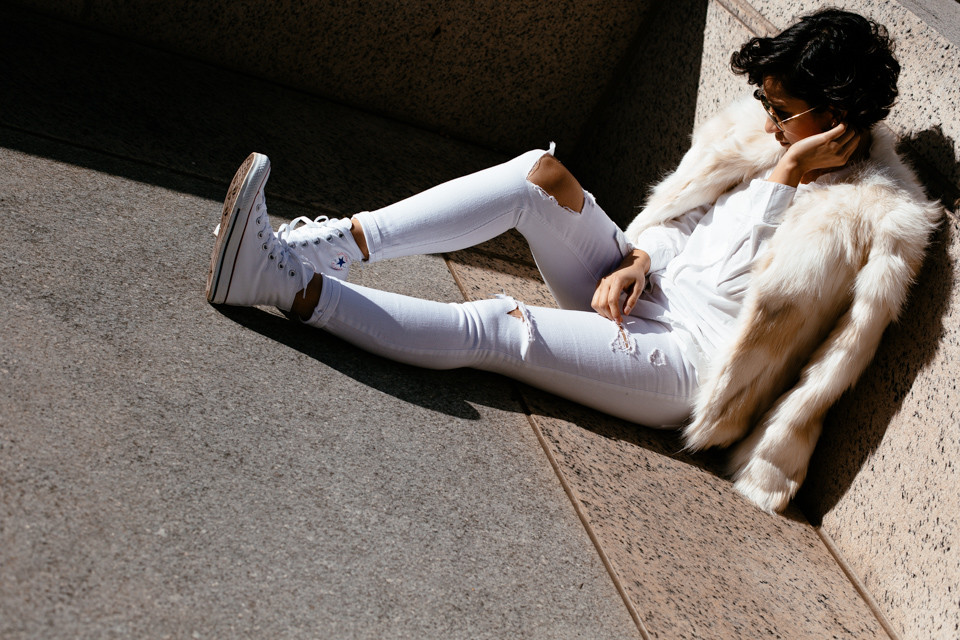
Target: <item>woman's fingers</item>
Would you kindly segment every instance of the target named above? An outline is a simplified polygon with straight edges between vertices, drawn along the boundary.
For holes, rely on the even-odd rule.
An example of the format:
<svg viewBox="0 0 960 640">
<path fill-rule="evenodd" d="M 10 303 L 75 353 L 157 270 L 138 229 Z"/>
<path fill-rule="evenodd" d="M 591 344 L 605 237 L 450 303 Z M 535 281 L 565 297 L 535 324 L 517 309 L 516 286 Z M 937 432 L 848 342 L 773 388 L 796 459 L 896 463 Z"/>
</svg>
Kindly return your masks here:
<svg viewBox="0 0 960 640">
<path fill-rule="evenodd" d="M 633 284 L 624 306 L 623 312 L 626 316 L 630 314 L 635 306 L 638 299 L 643 288 L 643 283 L 638 281 Z"/>
<path fill-rule="evenodd" d="M 794 145 L 796 149 L 796 156 L 807 171 L 830 168 L 844 165 L 854 153 L 859 145 L 860 139 L 860 132 L 844 123 L 840 123 L 835 127 L 823 133 L 800 141 Z"/>
<path fill-rule="evenodd" d="M 622 316 L 629 313 L 635 305 L 643 286 L 636 279 L 611 275 L 602 279 L 596 289 L 590 306 L 602 316 L 616 322 L 622 322 Z M 626 302 L 622 310 L 620 304 L 621 295 L 624 291 L 628 291 Z"/>
<path fill-rule="evenodd" d="M 846 123 L 841 122 L 832 128 L 825 132 L 827 140 L 839 139 L 850 132 L 852 130 L 847 127 Z"/>
<path fill-rule="evenodd" d="M 608 303 L 608 317 L 618 323 L 622 322 L 622 319 L 620 307 L 620 289 L 613 288 L 609 293 L 607 301 Z"/>
<path fill-rule="evenodd" d="M 594 294 L 593 300 L 591 304 L 592 308 L 600 315 L 608 319 L 615 320 L 615 310 L 611 309 L 610 299 L 612 292 L 610 277 L 604 277 L 600 282 Z"/>
<path fill-rule="evenodd" d="M 840 150 L 837 154 L 844 164 L 853 154 L 859 146 L 860 138 L 859 132 L 854 129 L 850 129 L 839 140 L 841 146 Z"/>
<path fill-rule="evenodd" d="M 604 279 L 604 284 L 598 312 L 604 317 L 617 322 L 621 322 L 619 307 L 620 290 L 613 278 L 608 277 Z"/>
<path fill-rule="evenodd" d="M 594 293 L 591 303 L 591 307 L 600 315 L 606 317 L 606 284 L 605 279 L 601 279 Z"/>
</svg>

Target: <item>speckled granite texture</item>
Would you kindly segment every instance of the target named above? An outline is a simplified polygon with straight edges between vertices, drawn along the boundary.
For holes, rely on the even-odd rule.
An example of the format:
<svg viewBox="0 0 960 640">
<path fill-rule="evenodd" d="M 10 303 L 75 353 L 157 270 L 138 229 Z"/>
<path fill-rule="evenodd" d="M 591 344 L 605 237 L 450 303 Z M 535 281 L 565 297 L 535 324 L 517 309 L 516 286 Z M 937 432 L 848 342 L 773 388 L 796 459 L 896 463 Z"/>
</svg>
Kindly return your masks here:
<svg viewBox="0 0 960 640">
<path fill-rule="evenodd" d="M 52 0 L 18 0 L 20 4 L 39 8 L 156 45 L 467 140 L 513 151 L 543 146 L 552 139 L 567 147 L 577 142 L 583 126 L 624 57 L 652 2 L 629 0 L 557 0 L 552 2 L 483 0 L 397 2 L 392 0 L 335 2 L 313 1 L 292 3 L 92 0 L 63 6 Z"/>
<path fill-rule="evenodd" d="M 885 632 L 802 514 L 793 507 L 785 517 L 771 517 L 746 502 L 722 476 L 723 454 L 677 455 L 680 445 L 675 433 L 645 429 L 600 414 L 527 387 L 521 387 L 532 421 L 582 517 L 608 560 L 610 568 L 647 637 L 677 639 L 772 637 L 795 638 L 886 638 Z M 503 243 L 492 241 L 479 248 L 456 252 L 447 259 L 468 299 L 482 299 L 504 292 L 530 304 L 556 306 L 549 293 L 514 237 Z"/>
<path fill-rule="evenodd" d="M 960 193 L 960 62 L 956 47 L 897 2 L 859 1 L 833 3 L 871 17 L 886 25 L 895 38 L 902 69 L 899 101 L 886 122 L 902 139 L 901 150 L 914 162 L 929 192 L 952 210 L 937 235 L 901 323 L 889 329 L 874 361 L 856 387 L 830 413 L 799 501 L 808 515 L 821 525 L 875 600 L 895 632 L 906 638 L 960 638 L 960 476 L 956 462 L 960 457 L 960 395 L 957 390 L 956 364 L 960 357 L 958 313 L 960 240 L 956 203 Z M 739 89 L 741 81 L 723 69 L 730 52 L 746 37 L 787 26 L 795 16 L 822 6 L 814 1 L 797 2 L 724 0 L 711 3 L 708 13 L 696 120 L 707 118 Z"/>
<path fill-rule="evenodd" d="M 731 101 L 737 99 L 750 91 L 750 86 L 743 78 L 734 74 L 730 69 L 729 63 L 731 53 L 756 34 L 744 24 L 743 20 L 753 16 L 749 14 L 740 16 L 731 13 L 725 6 L 715 2 L 709 2 L 706 25 L 703 35 L 703 53 L 700 65 L 701 70 L 696 101 L 696 124 L 700 124 L 719 111 Z M 751 23 L 754 27 L 760 24 L 754 19 Z"/>
<path fill-rule="evenodd" d="M 887 638 L 885 633 L 812 528 L 794 508 L 784 516 L 771 517 L 747 503 L 722 477 L 718 459 L 710 456 L 689 457 L 675 454 L 680 445 L 674 434 L 649 430 L 611 420 L 554 398 L 535 393 L 526 395 L 532 414 L 573 489 L 651 638 L 698 640 L 704 638 Z"/>
</svg>

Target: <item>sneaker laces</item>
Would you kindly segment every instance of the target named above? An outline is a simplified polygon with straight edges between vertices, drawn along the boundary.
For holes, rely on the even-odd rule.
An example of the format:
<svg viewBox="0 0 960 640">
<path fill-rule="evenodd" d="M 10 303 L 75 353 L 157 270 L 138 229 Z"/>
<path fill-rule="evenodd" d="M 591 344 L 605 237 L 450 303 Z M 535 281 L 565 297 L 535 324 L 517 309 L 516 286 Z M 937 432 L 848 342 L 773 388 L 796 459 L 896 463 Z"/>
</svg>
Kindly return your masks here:
<svg viewBox="0 0 960 640">
<path fill-rule="evenodd" d="M 308 274 L 303 262 L 297 255 L 284 236 L 279 233 L 274 234 L 270 225 L 262 195 L 258 199 L 256 205 L 256 223 L 261 227 L 257 235 L 263 242 L 261 249 L 268 252 L 268 261 L 276 260 L 278 270 L 288 270 L 291 277 L 299 271 L 301 282 L 300 290 L 305 290 L 313 274 Z M 298 268 L 294 269 L 289 263 L 297 264 Z M 286 225 L 282 225 L 280 229 L 283 230 Z"/>
<path fill-rule="evenodd" d="M 315 226 L 324 227 L 329 220 L 328 216 L 322 215 L 314 219 L 304 216 L 297 217 L 288 224 L 282 224 L 278 229 L 277 233 L 278 237 L 287 237 L 301 226 Z"/>
</svg>

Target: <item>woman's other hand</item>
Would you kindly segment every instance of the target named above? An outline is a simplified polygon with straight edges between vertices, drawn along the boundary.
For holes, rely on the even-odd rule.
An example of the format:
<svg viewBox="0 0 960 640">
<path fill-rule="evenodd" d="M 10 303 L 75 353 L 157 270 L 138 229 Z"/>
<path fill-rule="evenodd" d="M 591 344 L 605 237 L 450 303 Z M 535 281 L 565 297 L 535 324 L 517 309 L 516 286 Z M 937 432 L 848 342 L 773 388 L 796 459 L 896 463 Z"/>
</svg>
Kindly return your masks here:
<svg viewBox="0 0 960 640">
<path fill-rule="evenodd" d="M 845 166 L 860 144 L 861 136 L 859 131 L 848 127 L 844 122 L 827 131 L 806 137 L 791 144 L 767 180 L 795 187 L 802 181 L 809 181 L 816 178 L 822 171 Z"/>
<path fill-rule="evenodd" d="M 649 255 L 645 251 L 638 249 L 633 249 L 622 261 L 614 271 L 600 280 L 594 294 L 591 305 L 600 315 L 621 324 L 623 315 L 629 315 L 644 288 L 651 263 Z M 623 309 L 620 308 L 620 297 L 626 291 L 627 296 Z"/>
</svg>

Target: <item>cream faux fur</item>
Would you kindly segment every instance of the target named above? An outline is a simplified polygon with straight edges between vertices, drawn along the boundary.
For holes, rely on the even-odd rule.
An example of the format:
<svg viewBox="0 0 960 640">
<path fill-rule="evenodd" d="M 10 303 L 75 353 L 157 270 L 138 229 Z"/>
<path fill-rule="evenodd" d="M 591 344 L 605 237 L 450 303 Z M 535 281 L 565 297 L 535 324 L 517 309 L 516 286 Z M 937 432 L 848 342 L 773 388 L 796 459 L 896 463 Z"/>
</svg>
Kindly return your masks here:
<svg viewBox="0 0 960 640">
<path fill-rule="evenodd" d="M 754 270 L 733 342 L 701 374 L 701 386 L 692 419 L 682 432 L 687 448 L 695 450 L 738 443 L 732 454 L 732 472 L 736 488 L 761 508 L 770 512 L 784 509 L 802 483 L 827 409 L 855 382 L 873 356 L 886 326 L 898 316 L 943 209 L 928 200 L 916 179 L 895 152 L 893 139 L 882 127 L 875 127 L 869 156 L 840 179 L 798 193 Z M 765 115 L 755 99 L 738 101 L 694 131 L 692 146 L 675 171 L 654 188 L 643 212 L 627 227 L 627 237 L 633 242 L 644 228 L 665 222 L 697 206 L 713 203 L 722 193 L 774 166 L 784 151 L 774 137 L 763 130 Z"/>
</svg>

